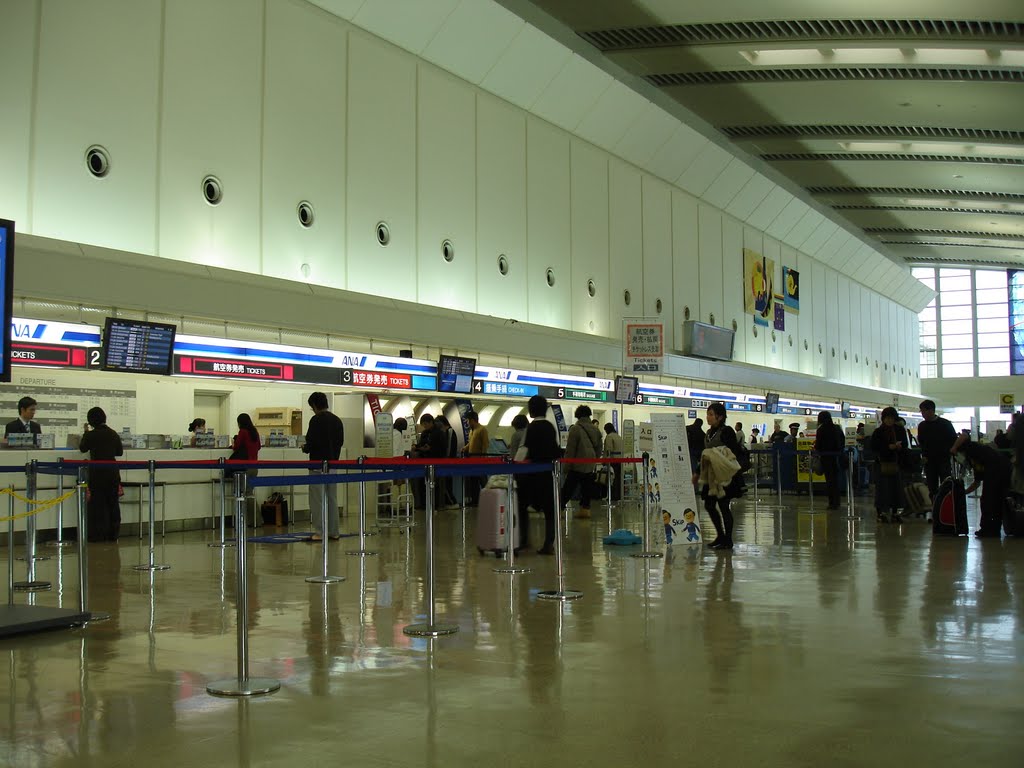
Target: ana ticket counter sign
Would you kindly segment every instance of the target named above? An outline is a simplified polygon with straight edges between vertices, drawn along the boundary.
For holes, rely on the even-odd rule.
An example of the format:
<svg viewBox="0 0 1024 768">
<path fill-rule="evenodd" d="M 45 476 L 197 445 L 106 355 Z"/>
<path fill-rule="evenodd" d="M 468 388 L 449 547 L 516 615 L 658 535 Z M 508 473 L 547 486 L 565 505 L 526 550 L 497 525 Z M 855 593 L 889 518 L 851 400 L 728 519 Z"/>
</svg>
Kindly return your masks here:
<svg viewBox="0 0 1024 768">
<path fill-rule="evenodd" d="M 812 459 L 808 452 L 812 450 L 815 442 L 815 438 L 797 438 L 796 444 L 797 448 L 797 480 L 798 484 L 806 484 L 809 478 L 811 463 Z M 825 477 L 821 474 L 814 474 L 813 478 L 813 482 L 818 483 L 825 483 Z"/>
<path fill-rule="evenodd" d="M 634 320 L 625 320 L 624 325 L 624 368 L 627 373 L 661 373 L 664 369 L 664 325 L 661 321 L 651 318 L 641 318 Z"/>
</svg>

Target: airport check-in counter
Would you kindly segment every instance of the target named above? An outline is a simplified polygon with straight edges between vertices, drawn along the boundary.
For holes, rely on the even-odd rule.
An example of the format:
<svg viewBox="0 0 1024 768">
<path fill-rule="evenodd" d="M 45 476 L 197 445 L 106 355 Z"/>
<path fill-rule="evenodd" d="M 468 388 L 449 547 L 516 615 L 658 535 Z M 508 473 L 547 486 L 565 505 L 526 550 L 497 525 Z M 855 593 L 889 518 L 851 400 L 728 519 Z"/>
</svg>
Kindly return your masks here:
<svg viewBox="0 0 1024 768">
<path fill-rule="evenodd" d="M 215 467 L 158 469 L 156 473 L 156 523 L 158 532 L 165 523 L 167 531 L 208 528 L 213 526 L 212 518 L 219 518 L 220 471 Z M 148 469 L 122 469 L 121 473 L 124 495 L 121 500 L 122 536 L 134 533 L 141 513 L 142 521 L 148 521 Z M 216 461 L 231 454 L 228 449 L 128 449 L 118 462 L 165 462 Z M 88 459 L 87 454 L 69 450 L 29 450 L 7 449 L 0 452 L 0 465 L 23 467 L 34 458 L 39 463 Z M 299 519 L 305 519 L 308 508 L 308 486 L 283 486 L 277 487 L 260 487 L 253 489 L 257 510 L 262 501 L 275 490 L 282 492 L 289 501 L 289 511 L 294 521 L 294 510 L 299 510 Z M 260 452 L 260 461 L 308 461 L 308 456 L 297 448 L 264 448 Z M 57 475 L 39 473 L 37 499 L 44 500 L 55 498 L 58 485 Z M 357 508 L 357 484 L 344 484 L 338 491 L 338 505 L 346 512 Z M 13 487 L 20 495 L 26 492 L 26 474 L 20 472 L 0 474 L 0 487 Z M 71 498 L 64 503 L 63 524 L 65 529 L 77 527 L 77 499 Z M 307 467 L 260 469 L 261 476 L 308 476 Z M 56 508 L 43 511 L 37 518 L 37 530 L 42 531 L 55 529 Z M 65 493 L 75 488 L 75 475 L 67 474 L 64 478 Z M 232 487 L 229 483 L 227 515 L 233 515 Z M 25 517 L 15 521 L 15 531 L 24 531 L 26 523 Z M 26 504 L 15 500 L 15 514 L 26 512 Z M 2 515 L 8 514 L 4 505 Z M 342 459 L 348 458 L 343 450 Z M 7 533 L 5 526 L 0 535 Z"/>
</svg>

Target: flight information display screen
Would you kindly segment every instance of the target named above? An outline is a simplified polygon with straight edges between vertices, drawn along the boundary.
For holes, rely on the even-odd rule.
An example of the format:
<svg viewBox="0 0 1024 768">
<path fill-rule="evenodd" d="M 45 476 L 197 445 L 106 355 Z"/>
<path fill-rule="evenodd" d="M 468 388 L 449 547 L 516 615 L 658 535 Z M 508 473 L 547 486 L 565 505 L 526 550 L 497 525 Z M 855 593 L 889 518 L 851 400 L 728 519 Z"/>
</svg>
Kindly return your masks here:
<svg viewBox="0 0 1024 768">
<path fill-rule="evenodd" d="M 476 359 L 455 356 L 441 355 L 437 367 L 437 392 L 443 392 L 461 394 L 470 394 L 472 390 L 473 379 L 476 367 Z"/>
<path fill-rule="evenodd" d="M 172 325 L 115 318 L 106 318 L 104 337 L 104 356 L 103 369 L 109 371 L 165 375 L 170 376 L 176 327 Z"/>
<path fill-rule="evenodd" d="M 616 376 L 615 383 L 615 402 L 620 403 L 635 403 L 638 390 L 638 378 L 627 376 Z"/>
</svg>

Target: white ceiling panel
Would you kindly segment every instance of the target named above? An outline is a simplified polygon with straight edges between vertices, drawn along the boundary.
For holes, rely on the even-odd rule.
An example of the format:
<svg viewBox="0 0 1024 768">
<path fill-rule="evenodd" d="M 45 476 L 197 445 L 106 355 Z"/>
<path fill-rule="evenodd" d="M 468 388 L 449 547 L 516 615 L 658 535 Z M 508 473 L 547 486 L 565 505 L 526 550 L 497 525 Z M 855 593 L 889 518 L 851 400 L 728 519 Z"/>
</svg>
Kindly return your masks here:
<svg viewBox="0 0 1024 768">
<path fill-rule="evenodd" d="M 868 285 L 868 278 L 876 267 L 875 256 L 869 255 L 865 255 L 852 265 L 848 272 L 853 279 L 866 286 Z"/>
<path fill-rule="evenodd" d="M 614 153 L 638 166 L 646 167 L 654 155 L 670 138 L 678 125 L 678 120 L 656 105 L 649 102 L 638 114 L 626 133 L 614 148 Z"/>
<path fill-rule="evenodd" d="M 309 1 L 334 15 L 350 21 L 368 0 L 311 0 Z"/>
<path fill-rule="evenodd" d="M 854 258 L 856 253 L 864 246 L 862 242 L 857 236 L 851 236 L 849 240 L 840 248 L 836 258 L 836 262 L 845 266 Z"/>
<path fill-rule="evenodd" d="M 647 170 L 666 180 L 674 183 L 689 166 L 708 140 L 696 133 L 689 127 L 677 123 L 675 131 L 665 144 L 659 149 L 645 166 Z"/>
<path fill-rule="evenodd" d="M 374 0 L 364 3 L 351 19 L 354 24 L 413 53 L 420 54 L 431 41 L 451 14 L 459 4 L 459 0 L 432 0 L 426 3 L 419 0 Z"/>
<path fill-rule="evenodd" d="M 522 29 L 481 83 L 483 88 L 525 109 L 530 109 L 547 86 L 562 70 L 572 54 L 568 49 L 527 23 Z"/>
<path fill-rule="evenodd" d="M 803 244 L 810 236 L 825 218 L 820 213 L 808 207 L 801 218 L 786 235 L 783 239 L 784 242 L 804 252 Z"/>
<path fill-rule="evenodd" d="M 781 213 L 786 206 L 793 200 L 793 196 L 783 188 L 774 186 L 765 198 L 754 210 L 746 220 L 748 224 L 765 232 L 771 224 Z"/>
<path fill-rule="evenodd" d="M 616 80 L 598 99 L 576 128 L 576 134 L 600 147 L 611 151 L 627 132 L 639 112 L 645 110 L 649 102 L 633 90 Z"/>
<path fill-rule="evenodd" d="M 836 269 L 841 269 L 843 262 L 840 258 L 840 254 L 842 250 L 852 238 L 852 234 L 837 226 L 835 230 L 832 234 L 816 252 L 814 256 Z"/>
<path fill-rule="evenodd" d="M 719 208 L 724 210 L 744 186 L 754 175 L 755 171 L 739 158 L 732 158 L 730 162 L 712 183 L 702 196 L 705 201 Z"/>
<path fill-rule="evenodd" d="M 715 180 L 725 169 L 733 158 L 731 154 L 715 144 L 709 142 L 700 152 L 684 173 L 679 177 L 676 184 L 697 197 L 702 197 L 707 190 Z"/>
<path fill-rule="evenodd" d="M 786 236 L 809 209 L 808 205 L 802 201 L 791 196 L 789 201 L 780 213 L 775 217 L 766 230 L 767 234 L 779 240 L 784 240 Z"/>
<path fill-rule="evenodd" d="M 567 130 L 573 131 L 587 113 L 613 82 L 611 76 L 574 53 L 561 70 L 550 82 L 533 105 L 533 113 Z"/>
<path fill-rule="evenodd" d="M 823 218 L 800 247 L 802 251 L 811 255 L 817 258 L 823 246 L 836 231 L 839 226 L 834 222 Z"/>
<path fill-rule="evenodd" d="M 524 26 L 525 21 L 490 0 L 462 0 L 459 6 L 448 16 L 443 25 L 421 54 L 426 59 L 475 84 L 479 84 L 497 62 Z"/>
<path fill-rule="evenodd" d="M 738 192 L 726 209 L 728 213 L 740 219 L 745 221 L 766 198 L 775 186 L 771 181 L 759 173 L 755 173 L 753 177 L 747 181 L 743 188 Z"/>
</svg>

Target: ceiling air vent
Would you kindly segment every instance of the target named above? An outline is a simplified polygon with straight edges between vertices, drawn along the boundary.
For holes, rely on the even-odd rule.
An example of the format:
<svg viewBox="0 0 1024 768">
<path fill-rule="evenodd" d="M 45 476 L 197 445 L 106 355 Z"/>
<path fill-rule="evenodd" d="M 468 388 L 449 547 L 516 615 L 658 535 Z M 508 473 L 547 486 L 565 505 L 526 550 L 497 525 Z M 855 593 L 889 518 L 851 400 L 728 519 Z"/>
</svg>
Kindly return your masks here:
<svg viewBox="0 0 1024 768">
<path fill-rule="evenodd" d="M 958 82 L 1024 82 L 1024 70 L 905 67 L 825 67 L 821 68 L 801 68 L 709 71 L 644 75 L 646 81 L 658 87 L 693 85 L 780 82 L 831 81 L 899 81 L 904 80 Z"/>
<path fill-rule="evenodd" d="M 787 138 L 832 138 L 927 139 L 962 140 L 966 142 L 1024 142 L 1024 131 L 959 128 L 948 127 L 905 126 L 837 125 L 767 125 L 763 126 L 736 126 L 724 127 L 719 130 L 732 138 L 760 138 L 764 137 Z"/>
<path fill-rule="evenodd" d="M 880 211 L 903 211 L 922 212 L 955 213 L 987 215 L 1009 215 L 1024 216 L 1024 210 L 1005 210 L 974 208 L 930 206 L 894 205 L 877 205 L 838 204 L 830 206 L 834 209 L 839 210 Z"/>
<path fill-rule="evenodd" d="M 1024 165 L 1024 158 L 989 157 L 983 156 L 898 153 L 842 152 L 824 152 L 820 153 L 770 153 L 760 155 L 761 159 L 770 162 L 795 161 L 882 161 L 887 162 L 898 161 L 963 163 L 979 163 L 1001 165 Z"/>
<path fill-rule="evenodd" d="M 946 189 L 918 188 L 884 187 L 821 186 L 806 188 L 811 195 L 860 195 L 934 197 L 1001 202 L 1024 202 L 1024 194 L 995 193 Z"/>
<path fill-rule="evenodd" d="M 1021 236 L 1014 234 L 964 230 L 944 229 L 923 229 L 888 227 L 868 227 L 863 230 L 870 234 L 914 236 L 976 238 L 1010 240 L 1020 240 Z"/>
</svg>

